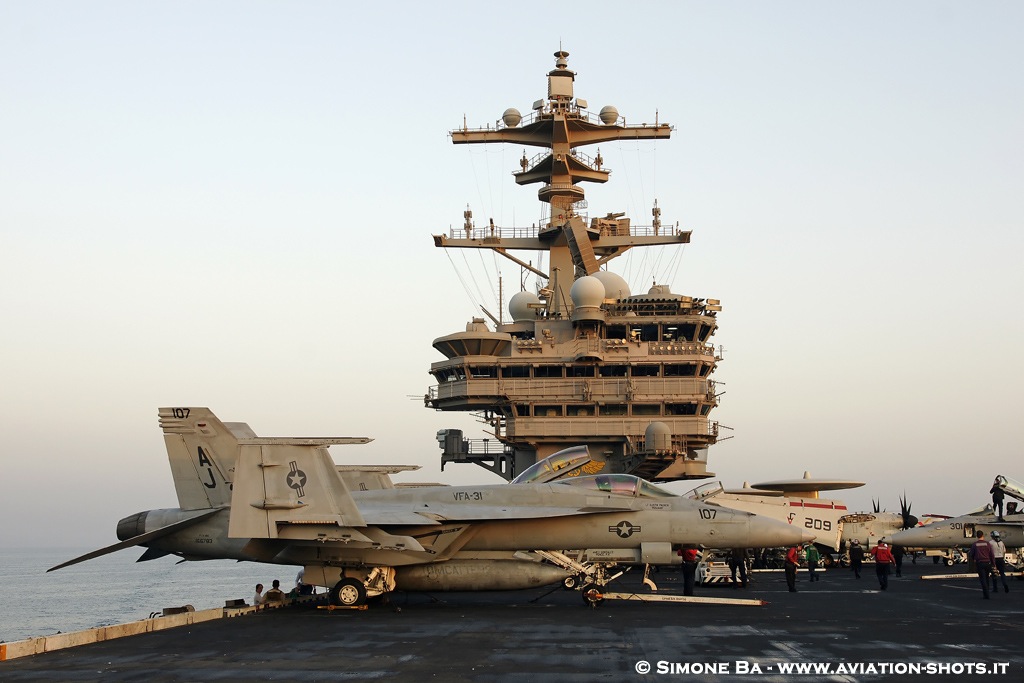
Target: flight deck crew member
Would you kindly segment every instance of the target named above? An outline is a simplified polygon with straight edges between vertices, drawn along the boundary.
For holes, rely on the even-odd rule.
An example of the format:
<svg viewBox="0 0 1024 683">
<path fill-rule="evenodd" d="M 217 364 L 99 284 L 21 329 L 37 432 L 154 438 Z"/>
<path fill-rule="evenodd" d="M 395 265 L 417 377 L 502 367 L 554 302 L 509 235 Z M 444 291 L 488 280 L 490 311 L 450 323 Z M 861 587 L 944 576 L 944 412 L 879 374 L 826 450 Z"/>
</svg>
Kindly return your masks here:
<svg viewBox="0 0 1024 683">
<path fill-rule="evenodd" d="M 977 531 L 976 536 L 977 540 L 972 545 L 969 551 L 969 557 L 974 561 L 983 592 L 983 599 L 989 599 L 988 582 L 992 567 L 993 553 L 991 545 L 985 540 L 983 531 Z"/>
<path fill-rule="evenodd" d="M 993 552 L 993 566 L 994 570 L 992 574 L 992 591 L 998 593 L 997 574 L 1001 578 L 1005 593 L 1010 591 L 1006 580 L 1005 567 L 1005 557 L 1006 549 L 1005 544 L 1002 540 L 999 531 L 995 530 L 991 534 L 989 542 Z"/>
<path fill-rule="evenodd" d="M 894 558 L 895 570 L 895 577 L 902 577 L 902 566 L 905 550 L 902 546 L 896 545 L 892 545 L 891 551 Z"/>
<path fill-rule="evenodd" d="M 286 597 L 284 592 L 280 588 L 280 581 L 276 579 L 272 583 L 272 588 L 265 593 L 263 600 L 264 604 L 271 603 L 283 603 Z"/>
<path fill-rule="evenodd" d="M 682 558 L 682 564 L 684 583 L 684 595 L 689 596 L 694 596 L 695 579 L 698 559 L 701 553 L 695 548 L 682 548 L 677 552 Z"/>
<path fill-rule="evenodd" d="M 990 490 L 992 497 L 992 504 L 1000 522 L 1004 521 L 1003 518 L 1003 507 L 1004 493 L 1000 486 L 1002 476 L 997 476 Z"/>
<path fill-rule="evenodd" d="M 253 600 L 253 605 L 256 606 L 260 605 L 263 601 L 263 584 L 260 583 L 255 586 L 255 594 Z"/>
<path fill-rule="evenodd" d="M 882 591 L 887 590 L 888 584 L 888 579 L 891 566 L 895 564 L 894 558 L 890 550 L 887 545 L 883 540 L 879 540 L 876 546 L 871 550 L 871 554 L 874 558 L 876 563 L 876 574 Z"/>
<path fill-rule="evenodd" d="M 796 585 L 796 575 L 799 562 L 799 546 L 792 546 L 787 552 L 784 563 L 785 576 L 789 592 L 797 592 Z"/>
<path fill-rule="evenodd" d="M 314 593 L 314 586 L 304 582 L 304 567 L 297 572 L 295 589 L 296 595 L 310 595 Z"/>
<path fill-rule="evenodd" d="M 857 579 L 861 579 L 861 570 L 864 557 L 864 550 L 858 539 L 854 539 L 851 544 L 849 553 L 850 561 L 850 565 Z"/>
<path fill-rule="evenodd" d="M 821 557 L 820 553 L 812 542 L 805 545 L 805 549 L 808 572 L 808 582 L 820 581 L 820 576 L 816 575 L 816 570 Z"/>
<path fill-rule="evenodd" d="M 733 590 L 737 588 L 737 570 L 739 573 L 742 587 L 747 588 L 747 550 L 744 548 L 734 548 L 731 553 L 729 563 L 731 571 L 731 578 Z"/>
</svg>

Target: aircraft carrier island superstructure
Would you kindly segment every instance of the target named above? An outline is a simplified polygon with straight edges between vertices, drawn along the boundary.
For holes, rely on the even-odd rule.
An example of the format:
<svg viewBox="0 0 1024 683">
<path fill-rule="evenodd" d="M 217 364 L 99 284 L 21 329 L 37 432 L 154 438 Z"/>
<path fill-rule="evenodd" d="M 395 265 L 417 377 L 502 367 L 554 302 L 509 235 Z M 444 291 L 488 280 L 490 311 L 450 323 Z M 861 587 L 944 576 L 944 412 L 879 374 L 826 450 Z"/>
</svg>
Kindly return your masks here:
<svg viewBox="0 0 1024 683">
<path fill-rule="evenodd" d="M 437 247 L 490 249 L 538 276 L 538 291 L 520 291 L 508 299 L 510 322 L 486 312 L 494 329 L 482 318 L 473 318 L 462 331 L 435 339 L 432 345 L 446 357 L 429 368 L 437 382 L 424 397 L 427 407 L 442 411 L 470 411 L 490 426 L 492 438 L 469 440 L 457 428 L 438 432 L 443 463 L 474 463 L 510 480 L 543 457 L 570 446 L 585 444 L 595 460 L 578 473 L 626 472 L 661 481 L 714 476 L 707 469 L 707 450 L 718 438 L 719 425 L 708 417 L 718 401 L 712 375 L 720 358 L 710 340 L 716 330 L 720 301 L 671 293 L 668 286 L 655 284 L 646 293 L 632 294 L 624 277 L 606 269 L 606 263 L 633 247 L 688 244 L 691 232 L 662 226 L 656 201 L 651 226 L 636 226 L 621 212 L 588 219 L 581 182 L 604 183 L 610 177 L 599 150 L 594 158 L 581 153 L 578 148 L 606 141 L 668 139 L 673 127 L 663 123 L 627 125 L 613 106 L 604 106 L 596 117 L 573 92 L 575 73 L 567 68 L 567 52 L 557 51 L 555 68 L 548 73 L 548 99 L 536 101 L 527 117 L 510 107 L 495 127 L 453 130 L 453 143 L 510 143 L 546 149 L 532 158 L 523 155 L 520 171 L 513 174 L 519 185 L 540 183 L 539 199 L 551 206 L 541 224 L 530 228 L 476 227 L 467 209 L 463 229 L 433 237 Z M 512 254 L 519 251 L 539 251 L 546 255 L 547 272 Z"/>
</svg>

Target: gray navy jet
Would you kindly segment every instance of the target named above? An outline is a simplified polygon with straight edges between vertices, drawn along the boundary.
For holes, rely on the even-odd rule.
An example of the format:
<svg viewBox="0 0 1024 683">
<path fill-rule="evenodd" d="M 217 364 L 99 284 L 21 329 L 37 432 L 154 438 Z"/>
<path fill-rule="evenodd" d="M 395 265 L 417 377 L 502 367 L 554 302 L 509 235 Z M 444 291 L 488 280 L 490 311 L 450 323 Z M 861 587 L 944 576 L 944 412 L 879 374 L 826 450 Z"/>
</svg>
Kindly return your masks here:
<svg viewBox="0 0 1024 683">
<path fill-rule="evenodd" d="M 406 467 L 336 465 L 327 447 L 334 445 L 366 443 L 368 438 L 260 438 L 244 423 L 223 423 L 206 407 L 161 408 L 159 414 L 180 508 L 143 511 L 121 520 L 116 527 L 120 542 L 63 563 L 52 570 L 136 545 L 147 548 L 140 561 L 171 554 L 190 560 L 231 559 L 303 566 L 305 583 L 328 588 L 333 604 L 353 605 L 394 590 L 426 591 L 522 589 L 573 579 L 574 569 L 541 561 L 549 552 L 601 548 L 632 551 L 641 562 L 656 564 L 678 563 L 676 551 L 684 545 L 719 548 L 788 546 L 813 539 L 805 530 L 749 513 L 712 506 L 672 494 L 636 476 L 621 474 L 583 476 L 551 482 L 464 486 L 395 486 L 389 475 Z"/>
</svg>

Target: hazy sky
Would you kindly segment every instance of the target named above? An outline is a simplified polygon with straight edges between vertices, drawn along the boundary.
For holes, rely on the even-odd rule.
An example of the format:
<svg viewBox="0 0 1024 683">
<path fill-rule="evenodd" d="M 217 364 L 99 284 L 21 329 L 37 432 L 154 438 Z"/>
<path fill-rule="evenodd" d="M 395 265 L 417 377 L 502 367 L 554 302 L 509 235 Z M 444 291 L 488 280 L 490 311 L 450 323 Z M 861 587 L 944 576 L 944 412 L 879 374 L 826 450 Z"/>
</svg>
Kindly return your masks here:
<svg viewBox="0 0 1024 683">
<path fill-rule="evenodd" d="M 481 468 L 451 466 L 441 474 L 435 431 L 450 426 L 483 437 L 473 418 L 424 409 L 434 339 L 461 329 L 483 304 L 496 311 L 493 258 L 433 248 L 430 236 L 460 225 L 467 203 L 480 223 L 529 225 L 540 217 L 535 186 L 517 187 L 512 179 L 522 148 L 451 145 L 449 129 L 493 124 L 510 105 L 525 111 L 546 95 L 546 74 L 560 45 L 577 75 L 575 91 L 594 111 L 613 103 L 631 124 L 659 119 L 677 127 L 670 141 L 601 146 L 612 182 L 587 188 L 591 215 L 623 210 L 644 225 L 657 198 L 664 222 L 693 230 L 693 243 L 656 256 L 634 253 L 611 264 L 639 291 L 656 279 L 677 293 L 721 299 L 722 405 L 712 413 L 733 437 L 711 448 L 710 466 L 727 485 L 811 475 L 869 482 L 841 496 L 854 508 L 869 508 L 873 497 L 892 510 L 905 490 L 917 512 L 961 513 L 982 503 L 995 473 L 1023 479 L 1021 410 L 1024 272 L 1024 5 L 1016 2 L 779 2 L 575 3 L 99 2 L 0 2 L 0 545 L 99 545 L 113 543 L 116 520 L 140 510 L 177 505 L 156 418 L 158 406 L 200 405 L 267 436 L 374 436 L 372 445 L 333 448 L 338 462 L 421 463 L 423 470 L 402 480 L 500 483 Z M 503 266 L 506 289 L 518 281 L 518 268 Z"/>
</svg>

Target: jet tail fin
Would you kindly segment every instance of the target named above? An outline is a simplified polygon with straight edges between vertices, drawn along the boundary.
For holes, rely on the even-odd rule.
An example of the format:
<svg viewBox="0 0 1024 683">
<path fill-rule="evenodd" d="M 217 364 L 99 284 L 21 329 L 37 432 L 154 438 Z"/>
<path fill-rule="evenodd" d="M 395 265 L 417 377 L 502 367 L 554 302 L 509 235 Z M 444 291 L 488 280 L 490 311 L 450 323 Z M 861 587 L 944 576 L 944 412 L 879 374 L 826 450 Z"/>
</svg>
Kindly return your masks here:
<svg viewBox="0 0 1024 683">
<path fill-rule="evenodd" d="M 370 541 L 364 534 L 366 524 L 326 446 L 347 443 L 360 443 L 368 440 L 339 437 L 334 439 L 274 438 L 242 439 L 237 464 L 234 497 L 229 524 L 229 538 L 277 538 Z"/>
<path fill-rule="evenodd" d="M 162 429 L 180 507 L 184 510 L 204 509 L 225 506 L 231 504 L 237 457 L 242 445 L 325 445 L 367 443 L 370 439 L 362 437 L 305 438 L 285 439 L 259 437 L 246 423 L 221 421 L 208 407 L 171 407 L 159 409 L 159 422 Z"/>
<path fill-rule="evenodd" d="M 202 407 L 159 408 L 159 423 L 163 431 L 165 444 L 180 508 L 186 510 L 221 507 L 230 504 L 232 486 L 238 447 L 238 437 L 227 424 L 220 421 L 209 408 Z M 245 424 L 231 423 L 242 437 L 252 433 Z"/>
</svg>

